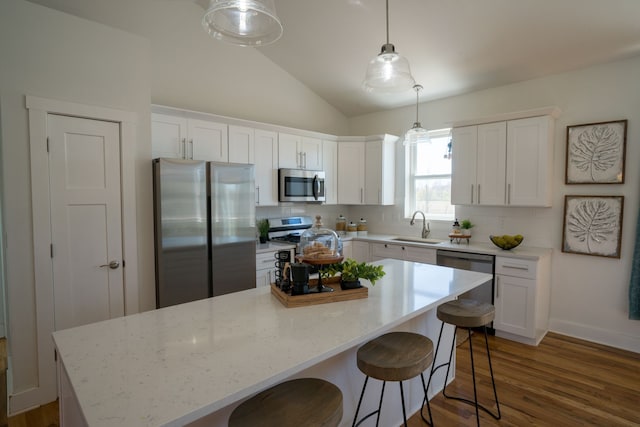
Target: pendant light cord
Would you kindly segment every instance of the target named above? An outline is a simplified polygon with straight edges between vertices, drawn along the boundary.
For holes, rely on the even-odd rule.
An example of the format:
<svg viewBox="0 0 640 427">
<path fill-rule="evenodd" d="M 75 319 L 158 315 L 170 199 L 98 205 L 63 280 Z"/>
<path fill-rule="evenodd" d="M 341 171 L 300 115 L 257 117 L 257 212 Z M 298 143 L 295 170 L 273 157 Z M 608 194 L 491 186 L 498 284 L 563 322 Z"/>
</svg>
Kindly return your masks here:
<svg viewBox="0 0 640 427">
<path fill-rule="evenodd" d="M 390 1 L 386 0 L 386 44 L 389 44 L 389 2 Z"/>
</svg>

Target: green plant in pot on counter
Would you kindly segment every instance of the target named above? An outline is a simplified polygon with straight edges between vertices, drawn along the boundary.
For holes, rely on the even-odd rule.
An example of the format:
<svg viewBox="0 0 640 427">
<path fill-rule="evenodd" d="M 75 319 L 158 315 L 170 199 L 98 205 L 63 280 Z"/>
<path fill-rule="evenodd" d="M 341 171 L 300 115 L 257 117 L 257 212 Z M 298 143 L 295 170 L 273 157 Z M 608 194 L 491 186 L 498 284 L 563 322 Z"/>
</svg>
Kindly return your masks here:
<svg viewBox="0 0 640 427">
<path fill-rule="evenodd" d="M 259 237 L 260 243 L 265 243 L 268 239 L 268 232 L 270 227 L 269 222 L 267 219 L 262 219 L 257 222 L 257 226 L 259 234 Z"/>
<path fill-rule="evenodd" d="M 344 262 L 333 264 L 322 270 L 323 277 L 331 277 L 339 273 L 341 274 L 341 289 L 353 289 L 361 287 L 359 279 L 364 279 L 370 281 L 373 286 L 376 281 L 385 275 L 383 267 L 365 263 L 366 262 L 359 263 L 355 260 L 348 258 L 343 261 Z"/>
<path fill-rule="evenodd" d="M 460 227 L 463 231 L 462 233 L 465 235 L 471 235 L 471 228 L 475 227 L 474 226 L 474 225 L 469 219 L 465 219 L 461 221 L 460 226 Z"/>
</svg>

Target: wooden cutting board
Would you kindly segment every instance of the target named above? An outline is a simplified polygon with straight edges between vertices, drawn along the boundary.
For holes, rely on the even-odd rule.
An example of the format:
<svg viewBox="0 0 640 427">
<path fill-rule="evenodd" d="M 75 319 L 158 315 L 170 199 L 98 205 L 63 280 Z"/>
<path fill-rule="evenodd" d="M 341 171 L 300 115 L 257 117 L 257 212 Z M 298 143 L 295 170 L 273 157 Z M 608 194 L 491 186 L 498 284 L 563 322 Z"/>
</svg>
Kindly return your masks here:
<svg viewBox="0 0 640 427">
<path fill-rule="evenodd" d="M 323 286 L 334 288 L 334 292 L 327 292 L 298 295 L 293 296 L 280 290 L 275 284 L 271 284 L 271 292 L 286 308 L 300 307 L 312 305 L 367 298 L 368 296 L 368 288 L 365 286 L 356 289 L 342 290 L 340 286 L 339 278 L 332 279 L 323 280 Z M 317 285 L 317 280 L 313 279 L 309 283 L 310 287 Z"/>
</svg>

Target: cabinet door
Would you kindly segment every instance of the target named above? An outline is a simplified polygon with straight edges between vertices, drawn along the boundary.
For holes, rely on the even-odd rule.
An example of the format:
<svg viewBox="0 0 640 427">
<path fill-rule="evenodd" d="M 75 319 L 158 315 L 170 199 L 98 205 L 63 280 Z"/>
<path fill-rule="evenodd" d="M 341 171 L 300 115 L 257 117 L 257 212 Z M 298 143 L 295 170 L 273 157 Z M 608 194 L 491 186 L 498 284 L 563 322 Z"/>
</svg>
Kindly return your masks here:
<svg viewBox="0 0 640 427">
<path fill-rule="evenodd" d="M 278 134 L 274 132 L 256 129 L 255 131 L 254 150 L 256 185 L 256 206 L 278 206 L 278 198 Z"/>
<path fill-rule="evenodd" d="M 300 147 L 302 143 L 302 137 L 297 135 L 279 133 L 279 138 L 278 145 L 279 143 L 278 152 L 279 168 L 291 168 L 295 169 L 302 168 Z"/>
<path fill-rule="evenodd" d="M 325 193 L 326 197 L 325 204 L 330 205 L 334 205 L 338 203 L 338 150 L 337 142 L 324 140 L 322 146 L 322 151 L 323 163 L 325 174 Z"/>
<path fill-rule="evenodd" d="M 505 205 L 506 179 L 506 122 L 496 122 L 478 126 L 477 147 L 477 170 L 476 174 L 477 192 L 477 204 L 484 205 Z"/>
<path fill-rule="evenodd" d="M 185 158 L 187 139 L 187 119 L 180 117 L 153 113 L 151 116 L 152 158 L 158 158 L 162 157 L 171 158 Z"/>
<path fill-rule="evenodd" d="M 551 206 L 553 154 L 553 124 L 551 116 L 542 116 L 517 120 L 509 121 L 507 132 L 507 159 L 506 164 L 507 204 L 517 206 Z"/>
<path fill-rule="evenodd" d="M 247 164 L 254 164 L 254 129 L 249 127 L 229 125 L 228 133 L 228 161 L 232 163 Z"/>
<path fill-rule="evenodd" d="M 359 262 L 370 262 L 370 245 L 368 242 L 360 241 L 352 241 L 353 249 L 353 259 Z"/>
<path fill-rule="evenodd" d="M 418 262 L 428 264 L 436 265 L 437 261 L 437 256 L 436 249 L 422 248 L 408 246 L 405 248 L 404 259 L 408 261 Z"/>
<path fill-rule="evenodd" d="M 451 203 L 455 205 L 467 205 L 477 203 L 476 186 L 477 139 L 477 126 L 466 126 L 452 129 L 452 161 L 451 194 Z"/>
<path fill-rule="evenodd" d="M 404 260 L 405 254 L 406 250 L 405 246 L 383 243 L 371 243 L 370 246 L 370 257 L 371 261 L 375 261 L 387 258 Z"/>
<path fill-rule="evenodd" d="M 189 140 L 187 146 L 187 158 L 198 160 L 224 162 L 228 162 L 228 129 L 226 124 L 194 119 L 188 119 L 188 128 Z"/>
<path fill-rule="evenodd" d="M 364 142 L 338 142 L 338 181 L 339 185 L 338 192 L 338 204 L 344 204 L 359 205 L 364 203 L 364 185 L 365 153 Z"/>
<path fill-rule="evenodd" d="M 494 302 L 496 311 L 495 309 L 494 329 L 511 333 L 525 337 L 531 338 L 535 338 L 535 288 L 536 284 L 535 280 L 502 275 L 496 275 L 496 286 Z"/>
<path fill-rule="evenodd" d="M 302 168 L 312 170 L 323 170 L 323 157 L 322 140 L 317 138 L 302 137 L 300 149 Z"/>
<path fill-rule="evenodd" d="M 351 241 L 343 241 L 343 249 L 342 254 L 345 259 L 349 258 L 353 258 L 353 242 Z"/>
</svg>

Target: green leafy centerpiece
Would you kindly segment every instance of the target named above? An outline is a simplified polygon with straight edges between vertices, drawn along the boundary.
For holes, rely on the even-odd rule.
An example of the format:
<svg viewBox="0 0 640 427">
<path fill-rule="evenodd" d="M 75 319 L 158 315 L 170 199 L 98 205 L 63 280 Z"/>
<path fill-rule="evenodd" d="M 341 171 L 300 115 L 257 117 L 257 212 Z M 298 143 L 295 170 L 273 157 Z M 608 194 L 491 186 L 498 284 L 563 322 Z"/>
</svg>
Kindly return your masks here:
<svg viewBox="0 0 640 427">
<path fill-rule="evenodd" d="M 328 278 L 334 276 L 340 273 L 341 281 L 341 287 L 343 290 L 350 289 L 354 289 L 362 287 L 359 279 L 364 279 L 370 281 L 373 286 L 375 282 L 385 275 L 382 265 L 377 265 L 368 264 L 364 262 L 360 263 L 353 259 L 347 258 L 343 262 L 329 265 L 321 271 L 322 276 Z"/>
</svg>

